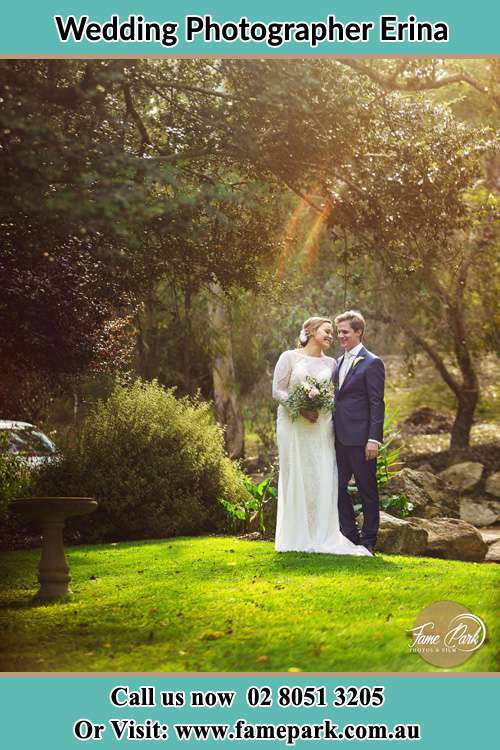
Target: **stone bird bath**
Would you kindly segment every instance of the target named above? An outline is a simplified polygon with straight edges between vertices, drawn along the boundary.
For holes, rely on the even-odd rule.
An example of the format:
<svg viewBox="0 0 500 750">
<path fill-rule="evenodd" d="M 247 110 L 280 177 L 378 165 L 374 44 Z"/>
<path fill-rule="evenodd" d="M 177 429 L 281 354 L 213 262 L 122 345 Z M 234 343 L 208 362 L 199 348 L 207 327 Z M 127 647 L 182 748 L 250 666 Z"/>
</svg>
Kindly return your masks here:
<svg viewBox="0 0 500 750">
<path fill-rule="evenodd" d="M 31 519 L 35 519 L 40 522 L 42 534 L 42 550 L 38 568 L 39 572 L 38 579 L 41 587 L 35 596 L 36 600 L 51 600 L 60 598 L 72 593 L 69 587 L 70 577 L 63 544 L 63 531 L 65 520 L 71 516 L 84 515 L 94 511 L 98 504 L 93 498 L 83 497 L 35 497 L 31 498 L 20 498 L 10 503 L 10 509 Z"/>
</svg>

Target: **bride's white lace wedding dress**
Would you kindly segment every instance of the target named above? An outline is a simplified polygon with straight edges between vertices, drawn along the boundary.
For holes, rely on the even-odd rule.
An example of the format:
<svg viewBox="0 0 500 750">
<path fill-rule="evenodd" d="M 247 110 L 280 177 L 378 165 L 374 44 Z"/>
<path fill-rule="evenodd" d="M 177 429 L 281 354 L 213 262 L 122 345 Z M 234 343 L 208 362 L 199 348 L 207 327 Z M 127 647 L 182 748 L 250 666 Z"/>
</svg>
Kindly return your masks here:
<svg viewBox="0 0 500 750">
<path fill-rule="evenodd" d="M 307 356 L 299 350 L 290 350 L 281 354 L 275 369 L 273 381 L 273 397 L 279 401 L 277 421 L 277 438 L 279 454 L 279 477 L 276 540 L 276 551 L 298 551 L 372 556 L 364 546 L 354 544 L 340 533 L 337 502 L 338 484 L 332 417 L 331 413 L 320 412 L 317 422 L 313 424 L 301 416 L 292 422 L 285 405 L 289 392 L 309 375 L 319 380 L 331 380 L 336 366 L 335 360 L 324 355 L 317 357 Z"/>
</svg>

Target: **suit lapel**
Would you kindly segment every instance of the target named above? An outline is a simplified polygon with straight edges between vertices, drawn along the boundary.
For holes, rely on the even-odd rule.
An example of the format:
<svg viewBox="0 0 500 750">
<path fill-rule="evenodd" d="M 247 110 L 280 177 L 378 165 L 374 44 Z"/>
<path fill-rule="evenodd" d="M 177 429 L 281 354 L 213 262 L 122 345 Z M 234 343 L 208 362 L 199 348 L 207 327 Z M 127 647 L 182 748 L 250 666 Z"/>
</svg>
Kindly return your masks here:
<svg viewBox="0 0 500 750">
<path fill-rule="evenodd" d="M 342 365 L 344 357 L 344 355 L 342 355 L 337 361 L 337 365 L 334 378 L 334 381 L 338 389 L 339 385 L 339 381 L 340 369 Z"/>
<path fill-rule="evenodd" d="M 352 377 L 355 369 L 362 365 L 362 362 L 354 367 L 354 362 L 353 362 L 347 373 L 345 377 L 342 385 L 340 390 L 344 389 Z M 359 352 L 354 359 L 354 361 L 359 357 L 367 357 L 367 350 L 363 347 Z"/>
</svg>

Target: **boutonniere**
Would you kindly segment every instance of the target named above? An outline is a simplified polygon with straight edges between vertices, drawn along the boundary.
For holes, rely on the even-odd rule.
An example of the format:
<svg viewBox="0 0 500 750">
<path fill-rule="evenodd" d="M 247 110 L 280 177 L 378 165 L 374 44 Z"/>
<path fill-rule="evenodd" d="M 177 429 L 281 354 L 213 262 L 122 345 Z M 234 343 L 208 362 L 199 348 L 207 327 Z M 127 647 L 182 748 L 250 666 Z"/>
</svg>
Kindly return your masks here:
<svg viewBox="0 0 500 750">
<path fill-rule="evenodd" d="M 359 363 L 365 359 L 365 357 L 363 356 L 359 356 L 355 358 L 353 362 L 352 368 L 354 371 L 354 369 Z"/>
</svg>

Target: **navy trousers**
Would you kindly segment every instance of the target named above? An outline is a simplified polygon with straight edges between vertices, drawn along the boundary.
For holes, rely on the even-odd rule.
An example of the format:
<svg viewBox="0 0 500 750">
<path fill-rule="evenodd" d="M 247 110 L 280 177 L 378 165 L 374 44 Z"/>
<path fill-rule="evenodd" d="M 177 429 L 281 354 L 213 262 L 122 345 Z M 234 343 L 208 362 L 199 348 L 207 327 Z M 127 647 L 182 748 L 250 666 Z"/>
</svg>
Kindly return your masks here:
<svg viewBox="0 0 500 750">
<path fill-rule="evenodd" d="M 336 452 L 338 468 L 339 492 L 338 500 L 340 528 L 343 534 L 355 544 L 366 544 L 374 546 L 376 541 L 379 524 L 379 498 L 376 477 L 376 459 L 367 461 L 365 457 L 365 446 L 345 446 L 336 439 Z M 356 524 L 352 498 L 347 491 L 347 486 L 353 474 L 362 503 L 364 523 L 360 534 Z"/>
</svg>

